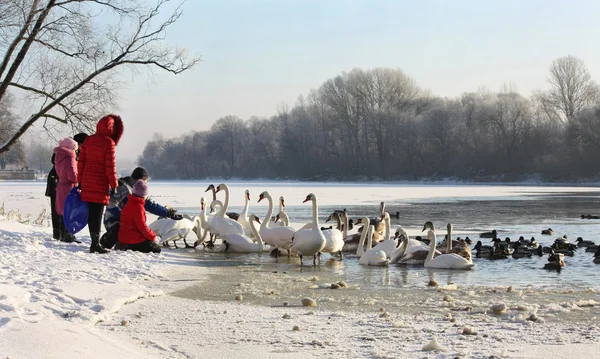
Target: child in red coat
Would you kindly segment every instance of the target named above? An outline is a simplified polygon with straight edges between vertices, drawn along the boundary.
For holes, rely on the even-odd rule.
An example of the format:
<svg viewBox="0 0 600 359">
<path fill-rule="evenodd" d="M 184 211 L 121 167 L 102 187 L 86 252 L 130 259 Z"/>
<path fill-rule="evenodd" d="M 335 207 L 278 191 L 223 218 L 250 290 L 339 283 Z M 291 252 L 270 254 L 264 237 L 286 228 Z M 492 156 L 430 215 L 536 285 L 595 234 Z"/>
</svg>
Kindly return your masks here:
<svg viewBox="0 0 600 359">
<path fill-rule="evenodd" d="M 160 253 L 161 249 L 156 242 L 156 235 L 153 231 L 149 229 L 146 223 L 146 212 L 144 207 L 146 198 L 148 195 L 148 188 L 146 182 L 140 179 L 136 181 L 133 187 L 132 194 L 129 195 L 128 200 L 121 213 L 120 226 L 118 236 L 118 243 L 115 249 L 139 251 L 146 253 Z"/>
</svg>

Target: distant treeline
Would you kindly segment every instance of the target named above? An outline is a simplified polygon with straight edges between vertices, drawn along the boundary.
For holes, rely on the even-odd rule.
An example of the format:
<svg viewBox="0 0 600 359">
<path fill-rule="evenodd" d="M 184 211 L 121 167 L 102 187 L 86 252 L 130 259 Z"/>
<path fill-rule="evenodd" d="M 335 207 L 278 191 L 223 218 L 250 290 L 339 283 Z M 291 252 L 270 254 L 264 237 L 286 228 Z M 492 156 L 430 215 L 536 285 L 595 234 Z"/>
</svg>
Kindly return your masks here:
<svg viewBox="0 0 600 359">
<path fill-rule="evenodd" d="M 498 93 L 482 91 L 464 94 L 457 98 L 442 98 L 431 96 L 400 70 L 384 68 L 366 70 L 356 69 L 328 80 L 306 97 L 300 97 L 293 108 L 281 108 L 272 118 L 251 118 L 246 121 L 232 115 L 221 118 L 208 131 L 187 133 L 178 138 L 166 139 L 157 134 L 146 146 L 138 161 L 156 179 L 200 179 L 210 177 L 365 180 L 370 179 L 416 179 L 453 177 L 458 179 L 514 181 L 535 177 L 550 181 L 567 181 L 595 178 L 600 170 L 600 115 L 598 87 L 581 61 L 571 56 L 555 60 L 550 69 L 550 90 L 537 92 L 527 99 L 510 88 Z"/>
</svg>

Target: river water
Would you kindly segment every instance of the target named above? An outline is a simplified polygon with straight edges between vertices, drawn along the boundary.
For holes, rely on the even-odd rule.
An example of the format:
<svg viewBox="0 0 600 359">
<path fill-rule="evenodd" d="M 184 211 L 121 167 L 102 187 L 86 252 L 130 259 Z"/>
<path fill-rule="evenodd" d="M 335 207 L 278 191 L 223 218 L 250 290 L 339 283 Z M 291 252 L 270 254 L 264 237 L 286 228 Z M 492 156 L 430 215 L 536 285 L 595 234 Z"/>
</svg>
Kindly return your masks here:
<svg viewBox="0 0 600 359">
<path fill-rule="evenodd" d="M 212 268 L 210 280 L 198 286 L 192 286 L 174 295 L 191 298 L 229 301 L 237 295 L 242 295 L 245 302 L 270 306 L 282 306 L 284 302 L 297 303 L 293 298 L 307 296 L 318 298 L 320 307 L 331 309 L 373 310 L 373 306 L 390 307 L 400 306 L 405 310 L 415 312 L 440 310 L 438 296 L 449 291 L 459 299 L 448 304 L 459 310 L 486 310 L 491 302 L 500 301 L 513 308 L 516 317 L 520 312 L 541 309 L 548 311 L 558 320 L 588 320 L 600 313 L 572 310 L 581 307 L 598 307 L 600 284 L 600 267 L 592 262 L 593 254 L 581 249 L 572 257 L 566 257 L 567 267 L 559 273 L 542 269 L 547 256 L 493 261 L 475 258 L 476 267 L 470 271 L 456 271 L 409 266 L 367 267 L 359 265 L 356 255 L 347 255 L 341 262 L 324 253 L 321 265 L 314 266 L 308 261 L 301 267 L 297 258 L 276 260 L 267 254 L 230 254 L 197 252 L 198 264 Z M 307 193 L 315 193 L 319 200 L 319 217 L 322 222 L 332 210 L 346 208 L 351 218 L 374 217 L 381 201 L 385 201 L 387 212 L 400 212 L 400 219 L 392 218 L 392 230 L 401 225 L 412 236 L 420 234 L 425 221 L 432 221 L 438 230 L 438 241 L 442 240 L 447 222 L 453 224 L 453 238 L 469 236 L 476 241 L 480 232 L 496 229 L 501 238 L 535 237 L 540 244 L 549 245 L 558 237 L 566 235 L 572 242 L 578 237 L 599 242 L 600 220 L 580 219 L 581 214 L 600 214 L 599 187 L 585 187 L 398 184 L 367 184 L 283 182 L 227 182 L 231 192 L 230 211 L 238 211 L 242 209 L 244 189 L 250 190 L 252 200 L 249 211 L 264 217 L 267 206 L 255 203 L 261 191 L 268 190 L 275 199 L 282 195 L 286 197 L 286 211 L 296 228 L 310 221 L 311 203 L 301 204 Z M 209 182 L 152 183 L 156 199 L 162 203 L 171 203 L 185 213 L 199 214 L 198 202 Z M 346 282 L 349 288 L 330 290 L 331 283 Z M 541 229 L 553 228 L 553 236 L 541 236 Z M 426 285 L 434 278 L 441 287 L 431 288 Z"/>
</svg>

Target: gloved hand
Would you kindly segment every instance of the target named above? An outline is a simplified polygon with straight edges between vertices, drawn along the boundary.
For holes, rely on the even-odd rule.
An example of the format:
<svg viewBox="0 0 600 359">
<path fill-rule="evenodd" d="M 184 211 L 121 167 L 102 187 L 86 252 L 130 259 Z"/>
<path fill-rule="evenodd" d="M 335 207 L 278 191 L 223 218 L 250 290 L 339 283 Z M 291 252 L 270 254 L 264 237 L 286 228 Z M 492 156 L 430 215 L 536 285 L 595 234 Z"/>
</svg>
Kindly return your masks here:
<svg viewBox="0 0 600 359">
<path fill-rule="evenodd" d="M 166 206 L 167 212 L 167 217 L 172 218 L 173 218 L 173 217 L 177 211 L 177 210 L 170 207 Z"/>
<path fill-rule="evenodd" d="M 109 191 L 109 196 L 112 197 L 116 197 L 117 195 L 117 188 L 110 188 Z"/>
</svg>

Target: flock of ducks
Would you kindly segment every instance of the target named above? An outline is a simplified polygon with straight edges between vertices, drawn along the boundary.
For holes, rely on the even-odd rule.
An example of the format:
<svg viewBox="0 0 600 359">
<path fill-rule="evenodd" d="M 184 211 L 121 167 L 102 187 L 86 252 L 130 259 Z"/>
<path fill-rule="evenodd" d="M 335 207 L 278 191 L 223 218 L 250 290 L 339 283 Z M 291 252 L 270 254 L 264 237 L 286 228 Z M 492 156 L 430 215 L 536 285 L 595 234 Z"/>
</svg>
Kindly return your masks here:
<svg viewBox="0 0 600 359">
<path fill-rule="evenodd" d="M 201 247 L 203 251 L 238 253 L 259 253 L 269 250 L 274 257 L 282 255 L 297 256 L 302 264 L 304 257 L 313 257 L 313 264 L 320 263 L 322 252 L 343 261 L 344 253 L 355 253 L 361 265 L 382 266 L 390 263 L 420 265 L 431 268 L 458 269 L 472 269 L 475 265 L 472 260 L 469 238 L 452 240 L 452 224 L 447 225 L 445 239 L 438 245 L 436 240 L 437 236 L 432 221 L 427 221 L 423 227 L 423 232 L 427 231 L 426 238 L 411 238 L 401 226 L 391 236 L 390 217 L 382 201 L 377 218 L 364 217 L 354 221 L 350 219 L 346 210 L 336 210 L 328 216 L 326 222 L 335 221 L 335 226 L 322 227 L 319 221 L 318 197 L 310 192 L 302 203 L 310 202 L 312 209 L 311 221 L 298 230 L 289 226 L 289 218 L 285 211 L 285 199 L 279 196 L 278 212 L 274 217 L 274 201 L 268 190 L 259 194 L 258 201 L 268 200 L 268 210 L 264 220 L 253 214 L 249 214 L 250 193 L 247 189 L 244 194 L 245 205 L 240 213 L 227 212 L 230 196 L 228 185 L 222 183 L 215 187 L 212 183 L 205 192 L 212 191 L 212 200 L 209 205 L 205 197 L 201 198 L 201 210 L 198 216 L 188 216 L 178 221 L 162 217 L 149 225 L 166 246 L 170 240 L 176 245 L 177 240 L 183 240 L 186 247 L 195 248 Z M 491 238 L 494 246 L 485 246 L 479 240 L 473 248 L 478 258 L 499 259 L 530 257 L 536 255 L 550 254 L 545 269 L 560 269 L 565 266 L 564 255 L 572 255 L 576 248 L 584 247 L 595 252 L 594 263 L 600 263 L 600 251 L 594 243 L 578 238 L 577 245 L 568 243 L 565 236 L 556 240 L 554 244 L 548 248 L 537 245 L 534 238 L 528 241 L 522 238 L 512 243 L 509 237 L 501 241 L 496 230 L 480 234 L 480 238 Z M 192 246 L 187 243 L 186 238 L 190 232 L 195 233 L 197 239 Z M 354 225 L 361 225 L 356 234 L 347 234 Z M 217 199 L 217 192 L 225 194 L 223 203 Z M 551 235 L 553 230 L 549 229 L 541 233 Z"/>
<path fill-rule="evenodd" d="M 534 237 L 527 241 L 522 235 L 517 241 L 513 241 L 507 236 L 504 241 L 500 239 L 496 230 L 493 231 L 480 234 L 480 238 L 492 238 L 493 245 L 484 245 L 479 240 L 473 248 L 476 252 L 476 258 L 487 258 L 491 260 L 497 260 L 506 259 L 510 256 L 516 259 L 520 258 L 531 257 L 534 255 L 541 256 L 548 253 L 548 263 L 544 264 L 544 269 L 555 270 L 559 271 L 566 266 L 564 259 L 565 256 L 574 256 L 578 249 L 585 249 L 586 252 L 594 252 L 593 262 L 600 265 L 600 246 L 596 245 L 593 241 L 584 240 L 579 236 L 574 243 L 570 243 L 565 235 L 559 238 L 556 238 L 551 246 L 543 246 L 537 243 Z M 554 231 L 550 228 L 541 231 L 541 235 L 553 235 Z M 581 219 L 592 219 L 599 216 L 586 216 L 582 215 Z"/>
</svg>

